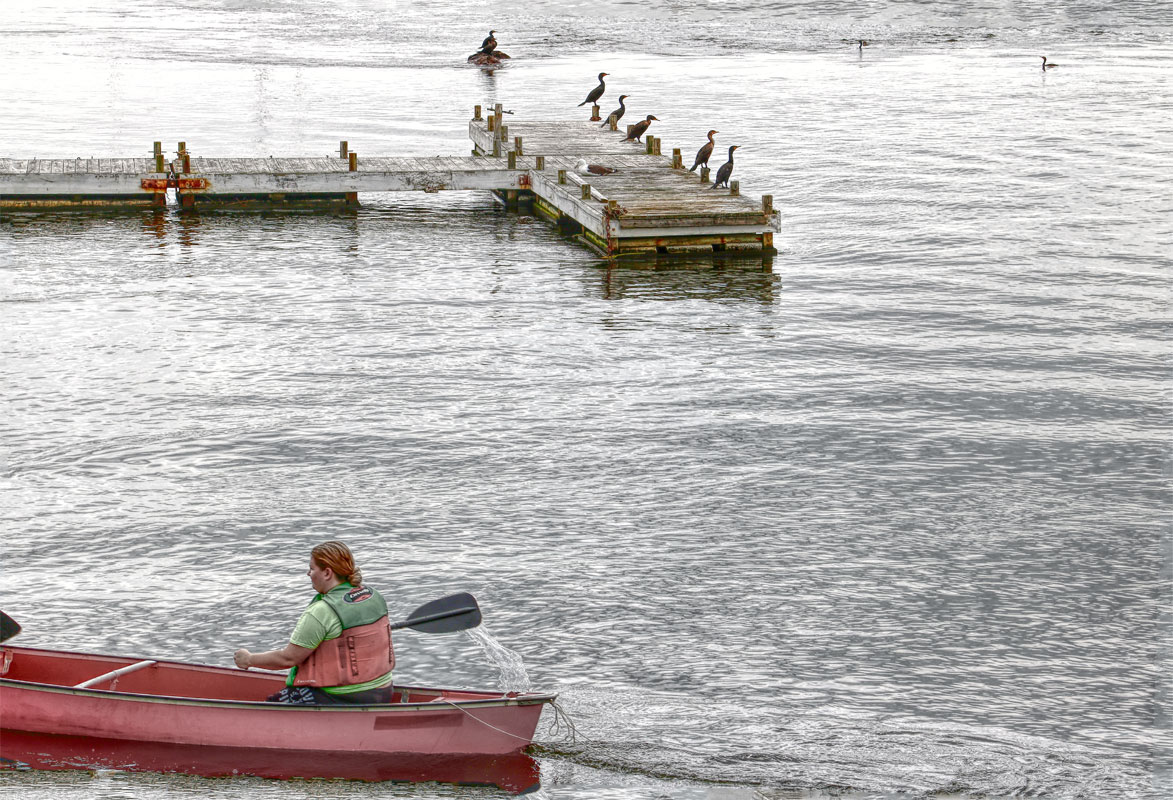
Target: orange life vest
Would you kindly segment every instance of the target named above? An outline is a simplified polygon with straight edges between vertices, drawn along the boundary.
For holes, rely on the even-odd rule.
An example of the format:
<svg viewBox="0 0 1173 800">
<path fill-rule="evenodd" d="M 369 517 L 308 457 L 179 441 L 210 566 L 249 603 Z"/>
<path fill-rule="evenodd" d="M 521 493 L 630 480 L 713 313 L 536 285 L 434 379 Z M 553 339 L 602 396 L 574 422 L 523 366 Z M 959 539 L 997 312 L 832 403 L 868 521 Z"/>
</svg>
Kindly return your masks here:
<svg viewBox="0 0 1173 800">
<path fill-rule="evenodd" d="M 331 592 L 314 600 L 327 602 L 338 615 L 343 627 L 342 634 L 336 638 L 324 640 L 298 668 L 292 686 L 332 687 L 359 684 L 378 679 L 393 669 L 395 661 L 385 600 L 375 591 L 366 586 L 344 592 Z"/>
</svg>

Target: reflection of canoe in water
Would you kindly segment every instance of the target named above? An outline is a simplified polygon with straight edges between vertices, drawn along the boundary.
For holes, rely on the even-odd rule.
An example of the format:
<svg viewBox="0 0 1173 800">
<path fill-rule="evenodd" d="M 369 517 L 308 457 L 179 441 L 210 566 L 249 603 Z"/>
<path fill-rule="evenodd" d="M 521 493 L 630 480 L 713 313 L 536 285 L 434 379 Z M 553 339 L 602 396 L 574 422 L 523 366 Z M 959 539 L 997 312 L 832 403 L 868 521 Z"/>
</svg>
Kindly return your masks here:
<svg viewBox="0 0 1173 800">
<path fill-rule="evenodd" d="M 367 706 L 299 706 L 263 702 L 285 684 L 281 675 L 219 667 L 7 646 L 0 647 L 0 758 L 46 769 L 116 769 L 176 772 L 206 776 L 249 775 L 276 778 L 312 777 L 372 780 L 413 780 L 493 784 L 517 793 L 538 783 L 538 764 L 522 751 L 531 741 L 544 705 L 556 699 L 553 694 L 464 691 L 395 686 L 392 704 Z"/>
</svg>

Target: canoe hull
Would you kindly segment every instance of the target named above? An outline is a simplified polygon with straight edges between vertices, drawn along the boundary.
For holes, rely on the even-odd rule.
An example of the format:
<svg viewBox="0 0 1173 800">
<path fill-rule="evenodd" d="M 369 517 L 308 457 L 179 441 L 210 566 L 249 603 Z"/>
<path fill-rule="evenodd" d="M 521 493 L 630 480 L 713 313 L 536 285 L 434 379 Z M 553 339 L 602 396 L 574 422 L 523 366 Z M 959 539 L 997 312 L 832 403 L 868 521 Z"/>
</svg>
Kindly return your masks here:
<svg viewBox="0 0 1173 800">
<path fill-rule="evenodd" d="M 400 688 L 397 703 L 374 706 L 297 706 L 259 701 L 282 684 L 275 675 L 163 661 L 119 678 L 118 691 L 62 685 L 79 677 L 103 673 L 132 659 L 4 647 L 12 668 L 0 682 L 0 758 L 44 769 L 101 768 L 171 772 L 208 776 L 249 775 L 273 778 L 342 778 L 377 781 L 438 781 L 492 784 L 511 791 L 524 791 L 537 783 L 537 763 L 522 751 L 530 744 L 545 704 L 553 695 L 509 695 L 451 690 Z"/>
<path fill-rule="evenodd" d="M 371 751 L 349 751 L 331 754 L 316 750 L 246 748 L 149 742 L 92 737 L 28 733 L 5 729 L 2 734 L 2 758 L 42 770 L 107 769 L 187 774 L 208 777 L 251 776 L 278 779 L 305 778 L 333 778 L 370 781 L 426 781 L 493 786 L 515 793 L 524 793 L 540 786 L 539 762 L 524 753 L 467 756 Z"/>
</svg>

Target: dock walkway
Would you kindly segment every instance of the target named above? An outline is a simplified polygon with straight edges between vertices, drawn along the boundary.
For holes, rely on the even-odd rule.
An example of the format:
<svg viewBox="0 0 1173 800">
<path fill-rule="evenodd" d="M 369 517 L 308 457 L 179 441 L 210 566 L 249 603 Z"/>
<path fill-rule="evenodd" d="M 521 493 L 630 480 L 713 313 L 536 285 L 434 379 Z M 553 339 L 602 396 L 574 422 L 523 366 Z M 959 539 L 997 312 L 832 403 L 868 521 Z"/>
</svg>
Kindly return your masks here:
<svg viewBox="0 0 1173 800">
<path fill-rule="evenodd" d="M 0 210 L 167 204 L 167 191 L 173 191 L 182 207 L 320 202 L 357 203 L 359 192 L 490 190 L 509 207 L 532 203 L 535 213 L 568 228 L 590 246 L 608 256 L 745 251 L 773 254 L 773 234 L 780 226 L 769 194 L 757 201 L 741 195 L 735 180 L 729 189 L 713 189 L 704 176 L 684 170 L 679 150 L 667 157 L 660 154 L 661 143 L 652 135 L 646 143 L 624 141 L 626 133 L 591 122 L 551 122 L 519 121 L 504 125 L 499 106 L 485 117 L 478 106 L 469 125 L 473 156 L 418 158 L 360 157 L 341 142 L 339 157 L 297 158 L 213 158 L 193 156 L 181 142 L 177 158 L 166 161 L 157 142 L 154 158 L 0 159 Z M 581 176 L 572 170 L 581 157 L 617 170 L 614 174 Z"/>
</svg>

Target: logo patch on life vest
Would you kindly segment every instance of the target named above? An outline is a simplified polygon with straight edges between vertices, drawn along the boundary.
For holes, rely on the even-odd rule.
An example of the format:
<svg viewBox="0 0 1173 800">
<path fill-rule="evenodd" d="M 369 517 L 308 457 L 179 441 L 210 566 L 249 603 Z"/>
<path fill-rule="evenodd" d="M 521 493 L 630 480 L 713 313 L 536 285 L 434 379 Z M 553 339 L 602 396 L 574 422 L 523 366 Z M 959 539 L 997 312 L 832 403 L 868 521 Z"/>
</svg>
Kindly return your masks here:
<svg viewBox="0 0 1173 800">
<path fill-rule="evenodd" d="M 346 603 L 359 603 L 367 600 L 373 597 L 373 591 L 367 587 L 361 587 L 352 590 L 344 595 L 343 600 Z"/>
</svg>

